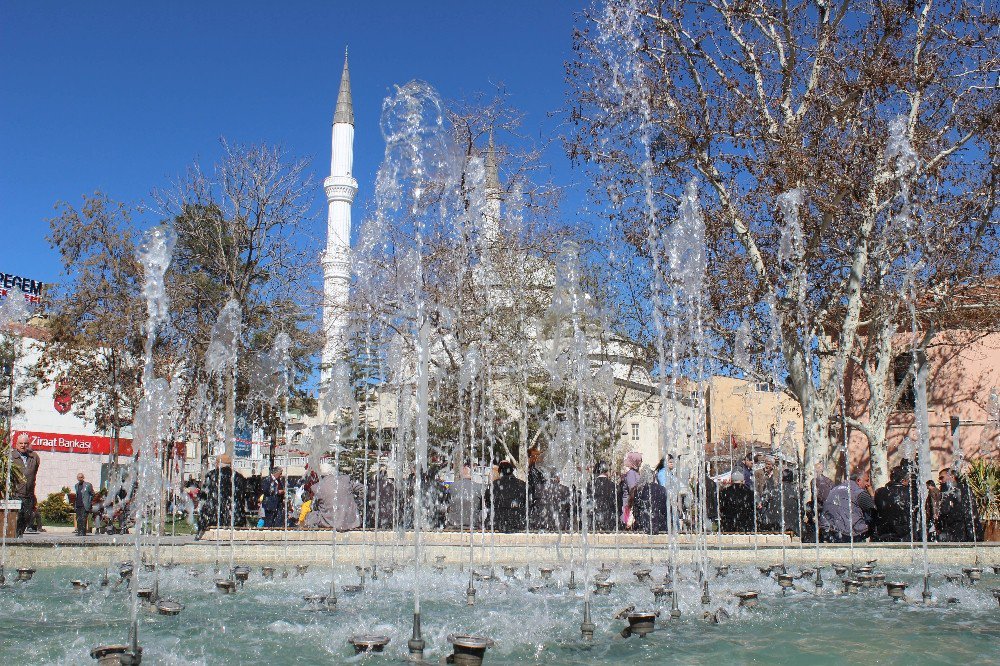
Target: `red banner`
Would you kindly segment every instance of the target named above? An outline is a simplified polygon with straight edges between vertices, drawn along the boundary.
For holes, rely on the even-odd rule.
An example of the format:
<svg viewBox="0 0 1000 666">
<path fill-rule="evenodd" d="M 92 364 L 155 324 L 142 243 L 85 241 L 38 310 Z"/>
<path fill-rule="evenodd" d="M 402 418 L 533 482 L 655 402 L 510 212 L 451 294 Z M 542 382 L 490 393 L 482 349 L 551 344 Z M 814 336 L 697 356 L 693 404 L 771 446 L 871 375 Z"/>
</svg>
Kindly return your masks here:
<svg viewBox="0 0 1000 666">
<path fill-rule="evenodd" d="M 111 453 L 112 439 L 106 436 L 76 435 L 15 430 L 12 441 L 16 441 L 17 437 L 25 433 L 29 435 L 31 448 L 36 451 L 59 452 L 82 454 L 97 454 L 106 455 Z M 119 456 L 132 456 L 132 439 L 119 438 Z"/>
</svg>

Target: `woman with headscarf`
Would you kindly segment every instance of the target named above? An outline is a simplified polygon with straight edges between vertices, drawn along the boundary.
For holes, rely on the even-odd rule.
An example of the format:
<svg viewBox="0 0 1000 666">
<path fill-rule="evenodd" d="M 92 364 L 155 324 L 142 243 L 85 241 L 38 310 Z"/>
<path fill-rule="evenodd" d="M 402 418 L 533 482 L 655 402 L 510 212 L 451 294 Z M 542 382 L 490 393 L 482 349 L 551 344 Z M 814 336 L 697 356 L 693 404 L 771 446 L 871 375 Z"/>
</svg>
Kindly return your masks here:
<svg viewBox="0 0 1000 666">
<path fill-rule="evenodd" d="M 623 500 L 621 518 L 623 525 L 627 528 L 631 528 L 634 521 L 632 510 L 635 490 L 640 483 L 641 479 L 639 471 L 642 464 L 642 454 L 636 451 L 632 451 L 626 454 L 624 461 L 624 470 L 621 483 Z"/>
<path fill-rule="evenodd" d="M 355 529 L 360 525 L 360 518 L 357 504 L 354 497 L 354 484 L 346 474 L 334 473 L 333 466 L 324 461 L 320 465 L 321 476 L 319 482 L 313 487 L 311 510 L 305 517 L 305 527 L 332 528 L 339 531 Z"/>
</svg>

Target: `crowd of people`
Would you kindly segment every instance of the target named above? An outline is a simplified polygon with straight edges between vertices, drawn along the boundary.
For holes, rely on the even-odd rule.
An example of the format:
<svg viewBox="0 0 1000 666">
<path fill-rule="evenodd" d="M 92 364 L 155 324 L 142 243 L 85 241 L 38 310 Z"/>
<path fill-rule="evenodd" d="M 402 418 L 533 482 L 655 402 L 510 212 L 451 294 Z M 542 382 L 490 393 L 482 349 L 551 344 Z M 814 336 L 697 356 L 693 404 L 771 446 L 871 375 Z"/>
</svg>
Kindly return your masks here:
<svg viewBox="0 0 1000 666">
<path fill-rule="evenodd" d="M 891 470 L 888 483 L 874 492 L 864 474 L 834 482 L 818 464 L 808 489 L 796 468 L 781 466 L 773 456 L 748 454 L 726 472 L 679 479 L 672 455 L 661 459 L 653 470 L 637 451 L 626 454 L 618 474 L 603 460 L 581 476 L 586 482 L 565 485 L 558 471 L 545 465 L 541 449 L 531 448 L 524 480 L 510 461 L 499 461 L 485 474 L 463 464 L 453 480 L 446 482 L 440 466 L 428 468 L 419 485 L 428 529 L 483 529 L 500 532 L 629 531 L 652 534 L 698 530 L 702 517 L 708 530 L 729 533 L 793 533 L 805 539 L 836 543 L 852 541 L 922 541 L 926 522 L 927 539 L 954 542 L 981 540 L 982 528 L 970 488 L 953 468 L 941 469 L 937 483 L 929 479 L 922 503 L 917 466 L 907 459 Z M 216 466 L 200 480 L 188 480 L 182 500 L 172 498 L 170 513 L 188 513 L 201 536 L 210 526 L 276 528 L 297 527 L 349 530 L 362 526 L 381 529 L 412 529 L 417 486 L 415 474 L 399 482 L 379 466 L 365 483 L 335 469 L 326 460 L 300 479 L 289 480 L 277 466 L 265 477 L 246 477 L 233 469 L 231 456 L 219 455 Z M 100 531 L 127 531 L 130 525 L 130 491 L 123 475 L 106 493 L 97 494 L 81 472 L 71 494 L 79 534 L 86 534 L 90 517 Z M 37 515 L 34 487 L 40 461 L 24 435 L 15 439 L 12 462 L 20 471 L 10 497 L 21 500 L 17 521 L 18 537 L 30 528 Z"/>
<path fill-rule="evenodd" d="M 922 521 L 916 467 L 906 462 L 892 470 L 889 483 L 874 493 L 863 476 L 853 475 L 848 481 L 833 482 L 819 465 L 808 491 L 796 469 L 779 466 L 773 457 L 748 455 L 725 474 L 705 475 L 694 483 L 682 481 L 675 472 L 675 460 L 669 455 L 651 469 L 636 451 L 625 455 L 621 473 L 613 473 L 606 462 L 597 462 L 583 486 L 565 484 L 555 470 L 545 467 L 540 450 L 531 449 L 525 479 L 508 460 L 496 463 L 487 482 L 468 465 L 463 465 L 449 484 L 433 465 L 421 480 L 425 527 L 433 529 L 483 529 L 500 532 L 562 532 L 586 528 L 595 532 L 628 531 L 653 534 L 666 533 L 672 522 L 677 532 L 697 530 L 702 513 L 708 529 L 731 533 L 788 533 L 829 542 L 922 540 Z M 197 494 L 199 533 L 213 525 L 276 527 L 291 525 L 349 530 L 362 526 L 384 529 L 412 529 L 416 483 L 413 475 L 399 483 L 379 467 L 366 484 L 334 470 L 327 462 L 295 483 L 285 480 L 279 468 L 263 479 L 247 479 L 232 471 L 230 458 L 221 455 L 219 469 L 208 473 Z M 929 540 L 968 541 L 981 538 L 981 528 L 969 488 L 952 469 L 942 470 L 937 484 L 929 481 L 925 511 Z M 236 507 L 230 516 L 231 493 L 236 492 Z"/>
</svg>

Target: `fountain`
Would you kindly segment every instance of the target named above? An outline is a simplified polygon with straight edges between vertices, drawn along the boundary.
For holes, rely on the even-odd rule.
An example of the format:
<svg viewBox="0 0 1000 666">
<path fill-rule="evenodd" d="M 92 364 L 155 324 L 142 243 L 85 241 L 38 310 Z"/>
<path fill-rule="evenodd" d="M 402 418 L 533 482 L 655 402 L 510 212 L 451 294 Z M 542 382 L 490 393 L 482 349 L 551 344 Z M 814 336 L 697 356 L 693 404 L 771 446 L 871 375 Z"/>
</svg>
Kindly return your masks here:
<svg viewBox="0 0 1000 666">
<path fill-rule="evenodd" d="M 597 581 L 595 585 L 595 589 L 593 590 L 593 594 L 602 596 L 606 596 L 610 595 L 611 591 L 615 585 L 614 581 Z"/>
<path fill-rule="evenodd" d="M 235 581 L 227 579 L 215 579 L 215 587 L 224 594 L 230 594 L 235 593 L 237 586 Z"/>
<path fill-rule="evenodd" d="M 261 574 L 264 579 L 269 580 L 273 580 L 275 571 L 275 568 L 270 566 L 265 566 L 261 568 Z"/>
<path fill-rule="evenodd" d="M 970 585 L 974 585 L 981 580 L 983 571 L 982 568 L 976 567 L 972 567 L 970 568 L 962 568 L 963 573 L 968 580 Z"/>
<path fill-rule="evenodd" d="M 92 658 L 96 660 L 99 666 L 134 666 L 141 663 L 141 649 L 137 652 L 132 652 L 128 645 L 109 645 L 95 648 L 91 650 L 90 654 Z"/>
<path fill-rule="evenodd" d="M 242 587 L 249 578 L 251 571 L 250 567 L 241 565 L 239 565 L 232 568 L 231 573 L 232 578 Z"/>
<path fill-rule="evenodd" d="M 844 590 L 845 594 L 857 594 L 860 590 L 862 586 L 862 581 L 856 579 L 848 578 L 844 578 L 843 581 Z"/>
<path fill-rule="evenodd" d="M 659 615 L 659 611 L 643 611 L 637 612 L 633 610 L 625 614 L 625 618 L 628 622 L 628 626 L 622 630 L 621 635 L 624 638 L 628 638 L 633 635 L 643 638 L 656 630 L 656 619 Z"/>
<path fill-rule="evenodd" d="M 886 582 L 885 584 L 888 596 L 895 601 L 906 599 L 905 592 L 908 584 L 901 582 Z"/>
<path fill-rule="evenodd" d="M 382 635 L 368 634 L 352 635 L 347 642 L 352 645 L 356 654 L 371 653 L 381 653 L 390 641 L 389 637 Z"/>
<path fill-rule="evenodd" d="M 752 608 L 758 605 L 759 601 L 759 592 L 753 591 L 736 592 L 735 595 L 739 600 L 739 607 Z"/>
<path fill-rule="evenodd" d="M 32 568 L 17 568 L 17 573 L 16 582 L 26 582 L 30 581 L 35 574 L 36 570 Z"/>
<path fill-rule="evenodd" d="M 642 569 L 637 569 L 634 573 L 639 583 L 647 583 L 651 582 L 651 570 L 647 568 Z"/>
<path fill-rule="evenodd" d="M 724 577 L 728 576 L 730 567 L 727 565 L 716 566 L 716 573 L 717 577 Z"/>
<path fill-rule="evenodd" d="M 166 616 L 177 616 L 184 609 L 184 605 L 177 601 L 170 599 L 160 599 L 155 602 L 155 607 L 158 614 Z"/>
<path fill-rule="evenodd" d="M 483 662 L 486 650 L 494 645 L 491 639 L 475 636 L 461 635 L 449 635 L 446 640 L 453 645 L 453 654 L 446 658 L 445 663 L 463 666 L 480 666 Z"/>
<path fill-rule="evenodd" d="M 72 586 L 74 590 L 81 591 L 85 591 L 89 586 L 89 582 L 77 579 L 71 581 Z"/>
</svg>

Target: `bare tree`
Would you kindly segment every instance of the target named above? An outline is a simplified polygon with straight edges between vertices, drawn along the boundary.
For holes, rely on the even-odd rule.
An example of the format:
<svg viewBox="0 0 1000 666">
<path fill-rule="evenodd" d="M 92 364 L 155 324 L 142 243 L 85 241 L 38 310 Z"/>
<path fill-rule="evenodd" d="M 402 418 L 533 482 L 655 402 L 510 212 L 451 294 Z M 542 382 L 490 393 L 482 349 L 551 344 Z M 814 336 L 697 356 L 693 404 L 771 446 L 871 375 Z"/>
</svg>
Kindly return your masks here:
<svg viewBox="0 0 1000 666">
<path fill-rule="evenodd" d="M 175 311 L 174 324 L 187 344 L 185 373 L 190 377 L 189 406 L 196 386 L 207 381 L 204 360 L 215 318 L 229 300 L 238 302 L 242 315 L 237 368 L 224 379 L 221 395 L 225 402 L 225 433 L 233 433 L 238 401 L 245 414 L 259 410 L 262 406 L 246 404 L 254 354 L 266 349 L 281 330 L 289 334 L 293 342 L 292 353 L 301 377 L 316 346 L 312 313 L 312 282 L 316 272 L 318 249 L 311 232 L 311 205 L 317 191 L 305 160 L 288 159 L 280 148 L 263 145 L 239 146 L 222 141 L 224 155 L 211 173 L 205 173 L 197 162 L 171 190 L 156 194 L 159 205 L 176 230 L 178 239 L 171 271 L 171 296 Z M 226 449 L 231 455 L 234 444 L 231 436 L 227 436 Z M 269 417 L 271 428 L 275 425 L 273 412 Z"/>
<path fill-rule="evenodd" d="M 847 3 L 708 0 L 670 4 L 649 0 L 610 0 L 585 17 L 575 37 L 576 58 L 569 66 L 576 130 L 568 145 L 573 156 L 596 166 L 597 189 L 623 235 L 637 247 L 646 243 L 648 225 L 665 226 L 675 213 L 684 186 L 693 176 L 701 183 L 711 277 L 709 297 L 718 336 L 731 338 L 735 320 L 773 320 L 781 333 L 780 350 L 789 390 L 802 405 L 807 462 L 830 455 L 829 431 L 864 314 L 875 313 L 872 274 L 909 275 L 908 293 L 962 282 L 929 282 L 920 267 L 934 264 L 948 233 L 967 239 L 986 232 L 996 221 L 993 207 L 983 208 L 997 178 L 998 22 L 996 8 L 968 1 Z M 904 204 L 913 223 L 906 234 L 894 228 Z M 931 226 L 945 233 L 926 233 Z"/>
</svg>

